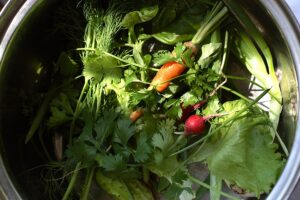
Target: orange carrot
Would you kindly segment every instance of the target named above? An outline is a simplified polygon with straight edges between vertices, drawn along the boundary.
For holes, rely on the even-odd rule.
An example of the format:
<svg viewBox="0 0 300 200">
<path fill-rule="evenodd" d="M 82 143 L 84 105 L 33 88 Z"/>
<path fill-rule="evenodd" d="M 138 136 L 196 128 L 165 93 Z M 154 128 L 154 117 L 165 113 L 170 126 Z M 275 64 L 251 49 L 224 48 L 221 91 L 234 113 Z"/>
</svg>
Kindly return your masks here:
<svg viewBox="0 0 300 200">
<path fill-rule="evenodd" d="M 130 117 L 129 117 L 132 122 L 134 122 L 142 116 L 144 111 L 142 108 L 138 108 L 137 110 L 133 111 L 130 115 Z"/>
<path fill-rule="evenodd" d="M 172 62 L 168 62 L 162 66 L 156 74 L 151 83 L 151 86 L 154 86 L 157 91 L 160 92 L 164 91 L 169 85 L 171 79 L 175 78 L 180 75 L 184 72 L 186 68 L 184 65 L 174 61 L 170 61 Z"/>
</svg>

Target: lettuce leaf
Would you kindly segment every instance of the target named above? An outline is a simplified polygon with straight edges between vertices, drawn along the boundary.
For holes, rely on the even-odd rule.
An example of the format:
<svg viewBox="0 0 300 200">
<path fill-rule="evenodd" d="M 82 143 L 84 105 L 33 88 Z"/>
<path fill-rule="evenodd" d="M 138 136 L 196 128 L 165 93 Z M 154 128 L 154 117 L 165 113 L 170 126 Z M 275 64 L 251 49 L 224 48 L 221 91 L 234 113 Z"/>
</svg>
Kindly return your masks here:
<svg viewBox="0 0 300 200">
<path fill-rule="evenodd" d="M 273 143 L 272 134 L 272 124 L 267 116 L 261 112 L 256 112 L 251 110 L 241 116 L 230 124 L 220 129 L 211 140 L 206 143 L 204 147 L 210 150 L 206 159 L 209 169 L 216 177 L 226 180 L 230 184 L 235 185 L 253 193 L 258 196 L 262 193 L 270 191 L 271 187 L 276 181 L 284 165 L 284 161 L 281 154 L 277 152 L 278 148 L 277 144 Z M 238 107 L 242 108 L 244 104 L 242 100 L 238 100 L 239 101 L 226 102 L 224 109 L 233 108 L 238 109 Z"/>
</svg>

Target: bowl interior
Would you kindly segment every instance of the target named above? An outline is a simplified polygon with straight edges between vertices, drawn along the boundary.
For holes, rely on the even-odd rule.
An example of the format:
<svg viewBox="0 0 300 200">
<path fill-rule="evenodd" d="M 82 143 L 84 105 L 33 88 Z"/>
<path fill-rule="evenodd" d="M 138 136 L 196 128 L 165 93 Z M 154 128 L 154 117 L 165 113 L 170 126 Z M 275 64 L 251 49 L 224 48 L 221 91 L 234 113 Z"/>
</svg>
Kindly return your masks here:
<svg viewBox="0 0 300 200">
<path fill-rule="evenodd" d="M 22 197 L 33 199 L 47 199 L 48 197 L 44 190 L 41 178 L 41 166 L 45 164 L 45 158 L 40 154 L 42 146 L 40 146 L 38 133 L 28 145 L 24 143 L 28 129 L 32 121 L 26 117 L 37 110 L 33 107 L 24 106 L 25 101 L 27 106 L 32 102 L 37 102 L 42 100 L 44 96 L 35 94 L 45 92 L 50 85 L 49 77 L 53 71 L 53 63 L 57 58 L 60 52 L 70 47 L 67 45 L 68 37 L 55 28 L 57 8 L 61 6 L 62 2 L 54 3 L 43 3 L 36 7 L 33 7 L 30 14 L 26 15 L 22 22 L 15 33 L 6 50 L 0 65 L 0 133 L 1 155 L 9 174 Z M 285 40 L 277 26 L 270 16 L 258 2 L 249 0 L 241 2 L 249 15 L 254 20 L 270 46 L 272 50 L 277 68 L 278 75 L 281 80 L 281 87 L 283 95 L 284 108 L 280 122 L 279 131 L 290 150 L 295 136 L 297 114 L 297 98 L 298 94 L 296 74 L 291 56 L 290 51 L 286 44 Z M 45 137 L 49 137 L 49 142 L 45 145 L 51 145 L 51 137 L 46 135 Z"/>
</svg>

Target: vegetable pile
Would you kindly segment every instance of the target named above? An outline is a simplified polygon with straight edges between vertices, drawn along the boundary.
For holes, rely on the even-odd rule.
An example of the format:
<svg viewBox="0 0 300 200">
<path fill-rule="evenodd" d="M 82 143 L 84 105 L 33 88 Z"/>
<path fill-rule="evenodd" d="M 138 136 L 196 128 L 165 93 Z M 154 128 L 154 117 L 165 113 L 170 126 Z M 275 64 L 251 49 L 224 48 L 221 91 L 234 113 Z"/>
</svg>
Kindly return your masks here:
<svg viewBox="0 0 300 200">
<path fill-rule="evenodd" d="M 54 65 L 50 86 L 42 103 L 38 105 L 26 138 L 26 143 L 38 139 L 48 160 L 49 165 L 45 170 L 49 176 L 45 182 L 52 188 L 49 194 L 49 199 L 106 199 L 105 194 L 111 198 L 123 200 L 179 199 L 184 200 L 199 199 L 209 190 L 211 199 L 217 200 L 224 196 L 230 199 L 238 199 L 240 194 L 249 194 L 258 198 L 271 190 L 282 170 L 288 153 L 276 130 L 282 107 L 282 99 L 278 80 L 276 76 L 271 52 L 266 42 L 255 26 L 235 1 L 204 0 L 146 1 L 126 0 L 101 1 L 85 0 L 78 2 L 67 1 L 84 25 L 84 33 L 80 37 L 80 31 L 69 40 L 76 46 L 61 53 Z M 256 86 L 261 91 L 250 96 L 235 87 L 234 83 Z M 54 138 L 52 148 L 46 147 L 42 132 Z M 205 173 L 204 179 L 198 175 L 202 173 L 194 167 L 199 165 Z M 230 194 L 222 191 L 222 187 L 229 187 L 234 192 Z M 237 76 L 233 71 L 244 71 L 244 76 Z M 267 98 L 267 106 L 260 103 Z"/>
</svg>

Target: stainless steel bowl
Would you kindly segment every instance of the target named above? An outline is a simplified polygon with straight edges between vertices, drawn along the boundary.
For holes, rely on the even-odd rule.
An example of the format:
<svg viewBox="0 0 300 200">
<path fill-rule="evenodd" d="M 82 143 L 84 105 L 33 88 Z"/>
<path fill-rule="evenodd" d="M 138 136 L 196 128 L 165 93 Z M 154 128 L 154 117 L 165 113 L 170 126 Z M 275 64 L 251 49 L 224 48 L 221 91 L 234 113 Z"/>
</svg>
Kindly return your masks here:
<svg viewBox="0 0 300 200">
<path fill-rule="evenodd" d="M 40 62 L 51 63 L 57 54 L 57 49 L 62 49 L 63 36 L 49 33 L 52 25 L 51 17 L 59 3 L 58 1 L 36 0 L 28 0 L 22 5 L 23 1 L 10 1 L 7 7 L 3 9 L 0 15 L 0 128 L 0 199 L 45 199 L 39 188 L 39 174 L 23 172 L 30 172 L 30 168 L 41 162 L 39 156 L 32 153 L 35 145 L 24 145 L 24 138 L 29 124 L 22 115 L 22 107 L 20 100 L 24 94 L 29 95 L 38 90 L 43 90 L 42 83 L 37 82 L 39 75 L 34 67 Z M 267 199 L 271 200 L 278 199 L 288 199 L 298 181 L 300 173 L 300 157 L 298 153 L 300 149 L 300 134 L 298 124 L 299 106 L 299 90 L 298 86 L 300 63 L 300 29 L 285 2 L 281 0 L 245 0 L 239 2 L 257 25 L 269 44 L 276 61 L 277 71 L 281 78 L 281 85 L 284 101 L 284 108 L 280 122 L 279 131 L 290 150 L 290 154 L 283 172 Z"/>
</svg>

